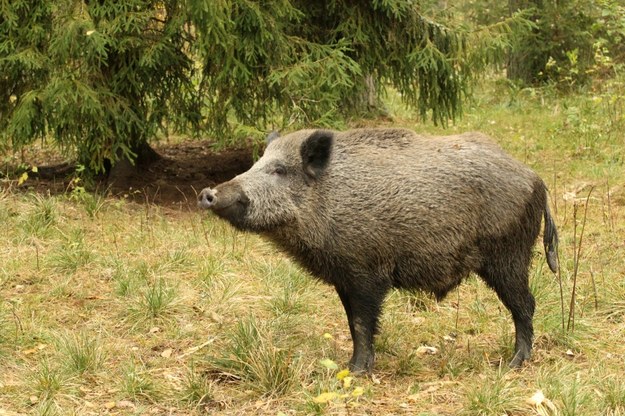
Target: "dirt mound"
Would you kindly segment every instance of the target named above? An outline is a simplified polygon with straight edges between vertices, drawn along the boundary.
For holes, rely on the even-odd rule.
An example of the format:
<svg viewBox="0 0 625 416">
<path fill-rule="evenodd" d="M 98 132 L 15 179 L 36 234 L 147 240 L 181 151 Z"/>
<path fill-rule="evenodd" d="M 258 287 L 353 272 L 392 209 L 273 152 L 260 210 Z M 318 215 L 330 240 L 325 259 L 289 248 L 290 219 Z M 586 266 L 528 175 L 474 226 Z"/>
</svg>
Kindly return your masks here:
<svg viewBox="0 0 625 416">
<path fill-rule="evenodd" d="M 195 206 L 197 193 L 204 187 L 211 186 L 228 180 L 250 168 L 253 163 L 252 150 L 246 148 L 214 152 L 208 144 L 200 142 L 186 142 L 177 144 L 159 146 L 155 150 L 161 157 L 150 165 L 113 170 L 110 176 L 98 178 L 96 186 L 98 190 L 105 190 L 113 195 L 126 197 L 138 202 L 147 202 L 162 205 Z M 74 169 L 70 164 L 64 163 L 51 166 L 38 166 L 38 173 L 32 176 L 19 187 L 38 192 L 54 194 L 66 192 L 72 188 L 71 180 Z"/>
<path fill-rule="evenodd" d="M 197 193 L 205 187 L 212 186 L 228 180 L 250 168 L 253 164 L 252 151 L 248 149 L 225 150 L 220 152 L 214 152 L 208 145 L 197 142 L 190 142 L 176 145 L 165 146 L 156 149 L 161 158 L 153 163 L 146 167 L 141 167 L 110 176 L 106 182 L 111 192 L 117 195 L 121 194 L 129 196 L 136 200 L 140 200 L 163 205 L 186 204 L 195 206 Z"/>
</svg>

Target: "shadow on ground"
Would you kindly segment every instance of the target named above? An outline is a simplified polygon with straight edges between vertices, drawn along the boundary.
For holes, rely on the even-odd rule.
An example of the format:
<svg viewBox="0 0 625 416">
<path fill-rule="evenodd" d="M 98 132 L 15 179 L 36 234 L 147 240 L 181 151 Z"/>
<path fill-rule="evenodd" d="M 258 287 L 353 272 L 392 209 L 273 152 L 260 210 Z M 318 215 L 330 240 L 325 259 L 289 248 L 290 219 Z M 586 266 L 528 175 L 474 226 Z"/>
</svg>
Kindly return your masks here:
<svg viewBox="0 0 625 416">
<path fill-rule="evenodd" d="M 100 177 L 95 184 L 97 191 L 106 192 L 112 195 L 127 198 L 137 202 L 145 202 L 168 206 L 195 207 L 197 194 L 201 189 L 226 181 L 247 170 L 253 165 L 252 148 L 233 149 L 216 152 L 206 143 L 198 142 L 184 142 L 184 143 L 160 146 L 155 149 L 161 158 L 147 166 L 141 166 L 130 169 L 119 169 L 107 177 Z M 31 174 L 28 180 L 20 185 L 20 189 L 41 193 L 58 194 L 70 191 L 76 185 L 72 183 L 74 168 L 69 164 L 64 163 L 50 166 L 38 166 L 38 174 Z"/>
</svg>

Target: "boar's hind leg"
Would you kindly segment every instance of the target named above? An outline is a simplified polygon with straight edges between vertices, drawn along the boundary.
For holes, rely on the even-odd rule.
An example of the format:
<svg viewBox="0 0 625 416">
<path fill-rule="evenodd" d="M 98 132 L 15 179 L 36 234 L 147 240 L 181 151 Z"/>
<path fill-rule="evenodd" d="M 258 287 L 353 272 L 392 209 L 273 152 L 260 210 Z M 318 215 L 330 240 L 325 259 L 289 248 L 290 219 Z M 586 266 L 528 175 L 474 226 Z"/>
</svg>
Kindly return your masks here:
<svg viewBox="0 0 625 416">
<path fill-rule="evenodd" d="M 534 298 L 529 289 L 528 276 L 529 258 L 521 260 L 517 258 L 498 259 L 493 264 L 485 265 L 478 273 L 490 287 L 494 289 L 502 302 L 511 313 L 515 327 L 515 349 L 514 356 L 508 366 L 512 367 L 519 367 L 525 360 L 530 358 L 532 348 L 533 332 L 533 317 L 535 306 Z"/>
<path fill-rule="evenodd" d="M 374 361 L 374 355 L 373 340 L 376 332 L 382 304 L 386 291 L 379 288 L 374 288 L 368 289 L 364 287 L 337 288 L 337 292 L 345 309 L 353 342 L 353 354 L 349 364 L 350 370 L 354 372 L 372 372 Z"/>
</svg>

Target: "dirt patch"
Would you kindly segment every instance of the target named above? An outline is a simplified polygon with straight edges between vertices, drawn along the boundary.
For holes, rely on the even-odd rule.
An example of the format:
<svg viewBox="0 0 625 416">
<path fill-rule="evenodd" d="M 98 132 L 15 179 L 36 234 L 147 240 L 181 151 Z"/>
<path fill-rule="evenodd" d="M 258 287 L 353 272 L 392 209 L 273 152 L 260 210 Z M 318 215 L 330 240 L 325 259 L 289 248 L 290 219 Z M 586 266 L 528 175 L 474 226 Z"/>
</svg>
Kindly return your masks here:
<svg viewBox="0 0 625 416">
<path fill-rule="evenodd" d="M 161 158 L 147 166 L 141 166 L 131 169 L 123 169 L 108 177 L 97 178 L 96 188 L 101 191 L 105 190 L 113 195 L 125 197 L 138 202 L 147 202 L 161 205 L 196 206 L 196 194 L 202 189 L 228 180 L 250 168 L 253 163 L 252 151 L 250 148 L 234 149 L 215 152 L 206 142 L 183 142 L 183 143 L 159 146 L 155 149 Z M 72 165 L 67 163 L 38 166 L 37 174 L 30 174 L 28 180 L 19 186 L 23 189 L 43 193 L 57 194 L 70 191 L 73 186 L 72 181 L 74 170 Z"/>
<path fill-rule="evenodd" d="M 197 194 L 205 187 L 212 186 L 228 180 L 250 168 L 253 164 L 252 149 L 238 149 L 215 152 L 208 146 L 200 142 L 189 142 L 180 144 L 160 147 L 156 149 L 158 153 L 162 158 L 146 167 L 140 167 L 129 172 L 115 177 L 109 177 L 106 184 L 114 195 L 129 195 L 134 199 L 164 205 L 171 205 L 178 204 L 195 206 Z"/>
</svg>

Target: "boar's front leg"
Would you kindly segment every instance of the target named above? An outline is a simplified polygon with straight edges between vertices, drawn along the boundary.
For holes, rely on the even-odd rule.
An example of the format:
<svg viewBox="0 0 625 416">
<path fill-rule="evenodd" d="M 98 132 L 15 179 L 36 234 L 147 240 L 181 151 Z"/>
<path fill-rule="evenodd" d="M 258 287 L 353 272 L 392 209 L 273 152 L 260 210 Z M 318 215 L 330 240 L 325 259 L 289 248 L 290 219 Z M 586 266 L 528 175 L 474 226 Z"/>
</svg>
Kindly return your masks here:
<svg viewBox="0 0 625 416">
<path fill-rule="evenodd" d="M 349 364 L 349 369 L 353 372 L 372 372 L 374 361 L 374 350 L 373 341 L 377 328 L 380 313 L 386 290 L 382 290 L 378 287 L 374 288 L 360 287 L 356 288 L 352 286 L 347 288 L 336 288 L 338 294 L 345 309 L 348 321 L 353 344 L 353 354 Z"/>
</svg>

